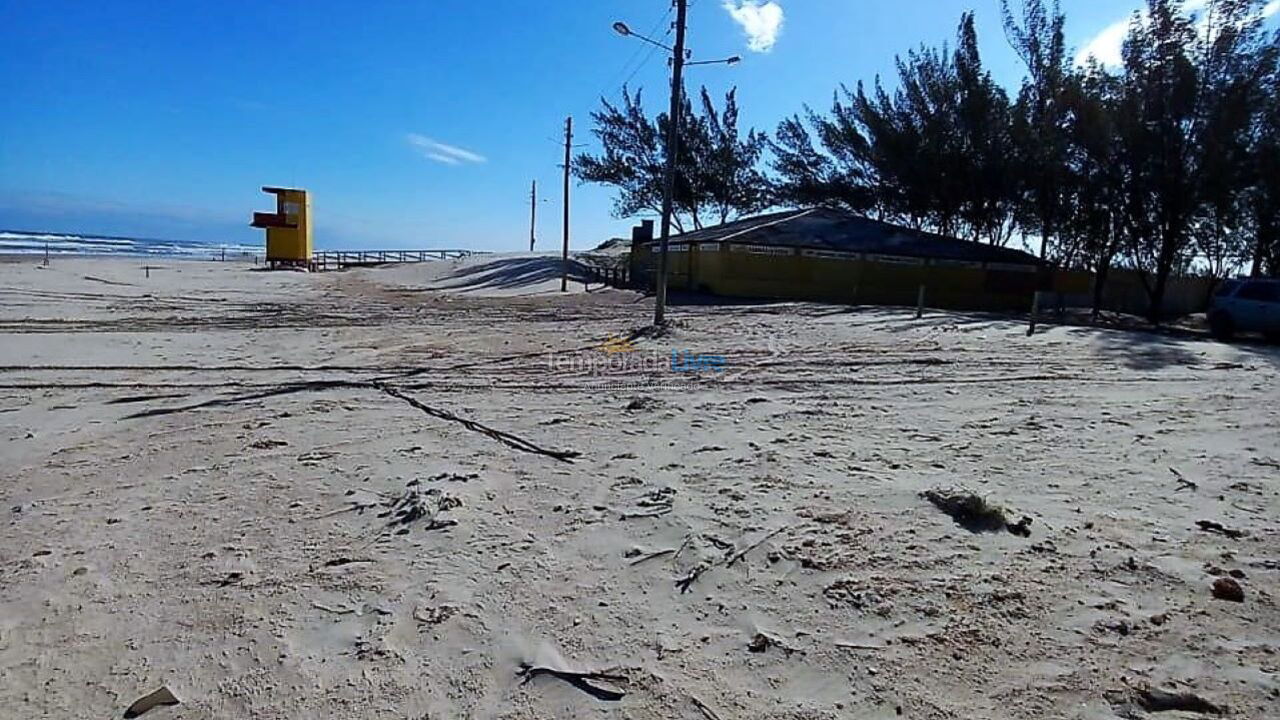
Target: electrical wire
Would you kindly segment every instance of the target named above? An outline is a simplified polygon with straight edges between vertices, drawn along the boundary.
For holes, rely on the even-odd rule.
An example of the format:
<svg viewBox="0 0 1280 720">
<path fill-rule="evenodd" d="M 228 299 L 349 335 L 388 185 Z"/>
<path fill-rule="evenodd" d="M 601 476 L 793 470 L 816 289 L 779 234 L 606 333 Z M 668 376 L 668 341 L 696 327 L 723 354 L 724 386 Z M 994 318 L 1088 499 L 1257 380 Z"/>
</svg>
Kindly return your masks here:
<svg viewBox="0 0 1280 720">
<path fill-rule="evenodd" d="M 658 48 L 645 42 L 645 47 L 639 47 L 624 64 L 620 72 L 614 76 L 614 80 L 600 90 L 598 95 L 603 96 L 619 87 L 627 85 L 650 61 Z M 667 28 L 662 37 L 670 36 L 672 30 L 669 21 L 674 11 L 674 7 L 668 7 L 645 36 L 652 37 L 666 22 Z M 627 70 L 643 53 L 643 57 L 628 75 Z M 616 80 L 626 74 L 626 79 L 620 85 Z"/>
</svg>

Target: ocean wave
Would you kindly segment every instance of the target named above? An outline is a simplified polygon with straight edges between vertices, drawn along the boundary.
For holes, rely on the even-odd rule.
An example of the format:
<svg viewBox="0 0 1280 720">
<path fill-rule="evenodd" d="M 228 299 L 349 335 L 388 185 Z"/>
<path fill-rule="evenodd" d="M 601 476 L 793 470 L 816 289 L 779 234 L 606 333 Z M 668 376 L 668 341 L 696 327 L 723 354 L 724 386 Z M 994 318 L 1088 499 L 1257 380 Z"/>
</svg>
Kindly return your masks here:
<svg viewBox="0 0 1280 720">
<path fill-rule="evenodd" d="M 32 254 L 89 255 L 201 258 L 235 257 L 263 254 L 263 246 L 235 244 L 220 244 L 203 242 L 46 233 L 30 232 L 0 231 L 0 254 Z"/>
</svg>

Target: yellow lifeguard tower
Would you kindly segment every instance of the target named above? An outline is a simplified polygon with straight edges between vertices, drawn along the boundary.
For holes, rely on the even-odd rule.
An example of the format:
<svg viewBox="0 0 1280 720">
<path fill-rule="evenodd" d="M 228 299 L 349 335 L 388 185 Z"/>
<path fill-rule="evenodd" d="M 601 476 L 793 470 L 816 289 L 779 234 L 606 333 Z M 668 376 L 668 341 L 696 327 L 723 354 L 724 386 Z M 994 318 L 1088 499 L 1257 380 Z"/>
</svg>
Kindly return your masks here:
<svg viewBox="0 0 1280 720">
<path fill-rule="evenodd" d="M 277 208 L 275 213 L 254 212 L 251 226 L 266 229 L 266 260 L 271 267 L 286 266 L 308 268 L 311 262 L 313 252 L 309 194 L 306 190 L 265 186 L 262 191 L 276 196 Z"/>
</svg>

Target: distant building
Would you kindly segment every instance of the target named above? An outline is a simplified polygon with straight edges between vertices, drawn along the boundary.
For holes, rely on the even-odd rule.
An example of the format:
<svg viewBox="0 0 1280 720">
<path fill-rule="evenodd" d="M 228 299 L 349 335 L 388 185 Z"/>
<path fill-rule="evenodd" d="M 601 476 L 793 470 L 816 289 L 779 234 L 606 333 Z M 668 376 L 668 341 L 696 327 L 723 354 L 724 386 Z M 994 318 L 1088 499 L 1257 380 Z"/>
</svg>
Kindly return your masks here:
<svg viewBox="0 0 1280 720">
<path fill-rule="evenodd" d="M 1036 290 L 1051 289 L 1055 275 L 1037 258 L 1025 252 L 923 232 L 832 209 L 819 208 L 772 213 L 673 236 L 670 241 L 670 287 L 731 297 L 787 299 L 860 304 L 915 304 L 922 284 L 926 290 L 926 303 L 932 307 L 959 309 L 1027 310 Z M 652 285 L 659 249 L 650 220 L 634 230 L 630 259 L 632 279 L 642 285 Z"/>
</svg>

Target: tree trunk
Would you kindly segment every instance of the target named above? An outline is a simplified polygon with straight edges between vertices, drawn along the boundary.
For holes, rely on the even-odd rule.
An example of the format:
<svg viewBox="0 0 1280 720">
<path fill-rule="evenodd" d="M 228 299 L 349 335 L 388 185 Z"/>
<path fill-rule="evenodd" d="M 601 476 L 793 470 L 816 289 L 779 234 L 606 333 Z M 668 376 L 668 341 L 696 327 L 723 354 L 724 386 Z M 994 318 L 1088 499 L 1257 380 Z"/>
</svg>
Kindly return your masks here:
<svg viewBox="0 0 1280 720">
<path fill-rule="evenodd" d="M 1039 256 L 1041 260 L 1047 260 L 1047 253 L 1049 245 L 1049 241 L 1054 231 L 1052 214 L 1048 209 L 1049 202 L 1047 198 L 1048 193 L 1042 187 L 1042 194 L 1040 206 L 1041 234 L 1041 238 Z"/>
<path fill-rule="evenodd" d="M 1100 258 L 1095 273 L 1091 317 L 1095 322 L 1099 316 L 1102 306 L 1106 282 L 1108 278 L 1111 267 L 1111 259 L 1110 254 Z"/>
<path fill-rule="evenodd" d="M 1172 270 L 1172 253 L 1162 252 L 1157 264 L 1155 283 L 1149 295 L 1150 303 L 1148 310 L 1148 320 L 1155 325 L 1159 325 L 1163 318 L 1163 311 L 1164 297 L 1167 287 L 1167 282 Z"/>
<path fill-rule="evenodd" d="M 1280 268 L 1274 267 L 1275 261 L 1274 256 L 1278 233 L 1274 227 L 1264 221 L 1259 221 L 1257 225 L 1257 235 L 1253 255 L 1250 273 L 1251 277 L 1261 277 L 1269 270 L 1275 274 Z"/>
</svg>

